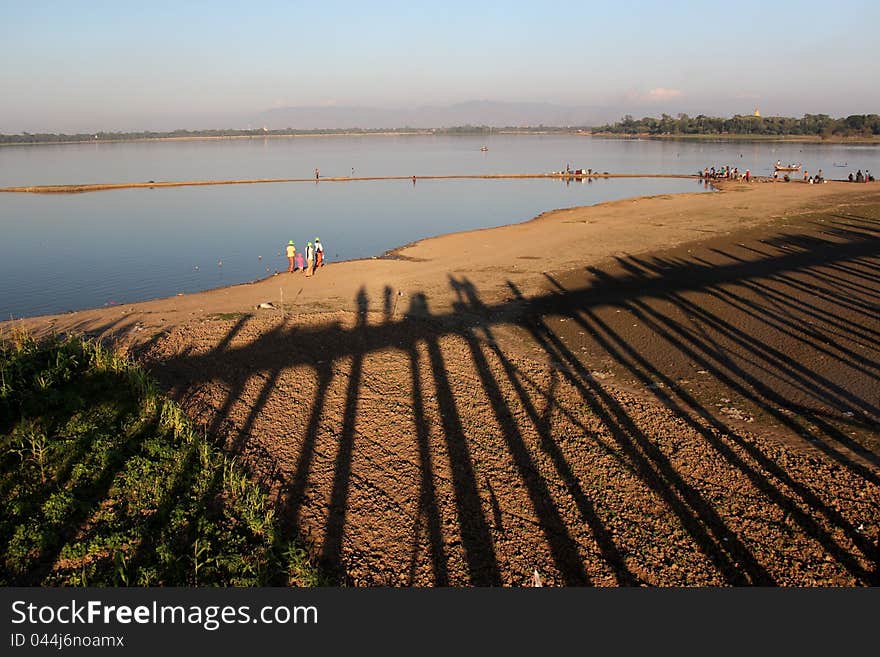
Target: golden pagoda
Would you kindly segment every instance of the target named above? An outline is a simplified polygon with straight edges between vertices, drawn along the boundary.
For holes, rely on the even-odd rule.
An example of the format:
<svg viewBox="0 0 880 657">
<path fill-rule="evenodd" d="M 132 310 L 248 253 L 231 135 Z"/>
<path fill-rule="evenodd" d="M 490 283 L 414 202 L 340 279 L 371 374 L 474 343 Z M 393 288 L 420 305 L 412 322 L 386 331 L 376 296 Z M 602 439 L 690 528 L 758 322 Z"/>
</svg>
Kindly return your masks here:
<svg viewBox="0 0 880 657">
<path fill-rule="evenodd" d="M 761 115 L 758 107 L 756 107 L 753 114 L 754 117 L 760 117 Z"/>
</svg>

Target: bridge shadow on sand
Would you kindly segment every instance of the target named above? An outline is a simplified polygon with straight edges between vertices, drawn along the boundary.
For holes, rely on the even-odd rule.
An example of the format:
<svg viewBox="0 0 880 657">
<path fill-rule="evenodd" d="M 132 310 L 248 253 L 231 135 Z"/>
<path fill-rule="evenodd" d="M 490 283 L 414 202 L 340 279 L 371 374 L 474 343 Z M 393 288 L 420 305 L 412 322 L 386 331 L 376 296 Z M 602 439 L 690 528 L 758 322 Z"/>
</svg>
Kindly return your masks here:
<svg viewBox="0 0 880 657">
<path fill-rule="evenodd" d="M 524 585 L 537 573 L 546 583 L 571 585 L 780 584 L 880 584 L 880 464 L 878 378 L 880 374 L 880 222 L 869 216 L 843 215 L 768 239 L 682 249 L 656 257 L 628 257 L 561 278 L 547 275 L 547 293 L 527 298 L 510 282 L 508 299 L 488 304 L 467 277 L 449 277 L 452 312 L 433 313 L 427 297 L 388 289 L 378 302 L 359 292 L 356 312 L 317 326 L 307 319 L 206 321 L 204 341 L 161 341 L 151 346 L 148 360 L 160 382 L 274 492 L 286 531 L 302 533 L 325 568 L 351 584 Z"/>
</svg>

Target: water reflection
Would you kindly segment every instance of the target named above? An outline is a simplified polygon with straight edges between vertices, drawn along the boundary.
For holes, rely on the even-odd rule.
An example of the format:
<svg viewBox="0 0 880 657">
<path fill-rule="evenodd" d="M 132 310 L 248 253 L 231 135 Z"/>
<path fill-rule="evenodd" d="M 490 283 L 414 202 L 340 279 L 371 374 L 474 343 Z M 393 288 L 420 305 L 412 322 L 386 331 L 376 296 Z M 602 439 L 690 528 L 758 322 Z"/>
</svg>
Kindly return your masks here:
<svg viewBox="0 0 880 657">
<path fill-rule="evenodd" d="M 294 138 L 176 142 L 145 142 L 0 148 L 0 186 L 25 185 L 225 179 L 281 178 L 314 179 L 317 168 L 321 178 L 357 176 L 404 176 L 542 173 L 572 167 L 619 173 L 663 173 L 692 174 L 708 165 L 728 165 L 750 170 L 755 175 L 767 175 L 776 160 L 800 162 L 809 170 L 834 171 L 834 163 L 846 163 L 853 172 L 859 168 L 880 171 L 880 150 L 872 146 L 753 142 L 703 142 L 590 138 L 572 135 L 494 135 L 486 136 L 393 136 Z M 848 169 L 837 168 L 838 178 L 844 178 Z M 488 151 L 479 150 L 485 141 Z"/>
<path fill-rule="evenodd" d="M 279 178 L 319 179 L 382 176 L 407 176 L 405 180 L 232 186 L 228 187 L 124 190 L 71 196 L 0 195 L 0 317 L 63 311 L 195 291 L 260 278 L 287 266 L 279 250 L 292 238 L 304 244 L 318 235 L 327 240 L 327 261 L 379 256 L 387 249 L 432 235 L 527 220 L 549 209 L 589 204 L 638 195 L 694 191 L 693 180 L 594 179 L 601 172 L 695 174 L 708 164 L 733 166 L 765 176 L 777 160 L 801 162 L 810 171 L 823 169 L 829 178 L 844 178 L 849 169 L 880 171 L 880 150 L 875 147 L 786 143 L 703 142 L 601 139 L 570 135 L 341 137 L 0 147 L 0 186 L 80 183 Z M 543 173 L 561 169 L 587 170 L 587 177 L 552 180 L 428 180 L 423 176 Z M 699 189 L 712 190 L 711 184 L 698 183 Z"/>
<path fill-rule="evenodd" d="M 573 185 L 554 179 L 525 180 L 478 180 L 360 181 L 347 183 L 254 185 L 123 190 L 74 195 L 30 195 L 8 194 L 0 196 L 0 225 L 6 238 L 0 244 L 0 317 L 44 314 L 155 298 L 254 280 L 288 268 L 283 249 L 291 239 L 303 253 L 307 242 L 320 235 L 328 262 L 377 256 L 394 247 L 438 234 L 525 221 L 549 209 L 592 204 L 631 196 L 693 191 L 694 180 L 650 179 L 589 180 Z"/>
</svg>

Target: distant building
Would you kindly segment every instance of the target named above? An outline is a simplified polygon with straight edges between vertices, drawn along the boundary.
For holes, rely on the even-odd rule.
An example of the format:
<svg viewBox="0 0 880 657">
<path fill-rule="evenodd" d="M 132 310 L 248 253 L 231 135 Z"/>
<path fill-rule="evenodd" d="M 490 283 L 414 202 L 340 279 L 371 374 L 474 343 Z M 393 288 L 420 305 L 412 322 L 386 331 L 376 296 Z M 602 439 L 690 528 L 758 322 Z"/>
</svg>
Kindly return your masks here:
<svg viewBox="0 0 880 657">
<path fill-rule="evenodd" d="M 761 115 L 758 107 L 756 107 L 753 115 L 755 117 L 760 117 Z"/>
</svg>

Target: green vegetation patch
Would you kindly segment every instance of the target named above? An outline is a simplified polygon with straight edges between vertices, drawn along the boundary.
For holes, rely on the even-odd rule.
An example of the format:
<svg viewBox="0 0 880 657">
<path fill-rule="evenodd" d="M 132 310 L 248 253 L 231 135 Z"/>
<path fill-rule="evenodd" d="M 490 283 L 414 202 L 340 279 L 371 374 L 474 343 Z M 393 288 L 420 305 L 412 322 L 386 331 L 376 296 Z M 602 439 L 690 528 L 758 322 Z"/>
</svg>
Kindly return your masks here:
<svg viewBox="0 0 880 657">
<path fill-rule="evenodd" d="M 873 139 L 880 134 L 880 114 L 853 115 L 843 118 L 834 118 L 824 114 L 806 114 L 800 119 L 791 117 L 738 115 L 728 118 L 700 115 L 693 117 L 681 113 L 674 117 L 664 113 L 660 118 L 648 117 L 636 120 L 629 114 L 616 123 L 593 128 L 593 133 L 692 136 L 722 136 L 735 135 L 741 138 L 764 138 L 788 136 L 816 136 L 826 140 L 833 137 Z"/>
<path fill-rule="evenodd" d="M 0 339 L 0 506 L 0 585 L 144 586 L 149 585 L 313 585 L 323 583 L 297 540 L 283 535 L 265 494 L 236 463 L 195 431 L 179 406 L 161 395 L 148 374 L 122 356 L 84 339 L 56 338 L 40 343 L 23 334 Z"/>
</svg>

